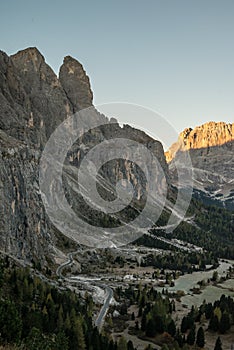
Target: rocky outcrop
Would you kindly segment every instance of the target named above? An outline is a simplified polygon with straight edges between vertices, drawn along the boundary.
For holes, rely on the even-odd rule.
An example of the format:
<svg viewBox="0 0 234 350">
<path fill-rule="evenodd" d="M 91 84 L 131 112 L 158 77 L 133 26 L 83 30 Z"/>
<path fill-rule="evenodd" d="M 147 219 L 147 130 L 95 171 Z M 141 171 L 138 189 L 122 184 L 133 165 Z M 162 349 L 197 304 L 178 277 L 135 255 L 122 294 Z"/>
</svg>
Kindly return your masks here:
<svg viewBox="0 0 234 350">
<path fill-rule="evenodd" d="M 193 129 L 191 128 L 187 128 L 182 132 L 180 133 L 178 141 L 172 145 L 168 152 L 166 152 L 166 158 L 169 163 L 175 156 L 177 152 L 182 151 L 188 151 L 194 149 L 206 149 L 207 151 L 212 147 L 221 146 L 230 142 L 234 141 L 234 124 L 227 124 L 224 122 L 209 122 L 204 124 Z"/>
<path fill-rule="evenodd" d="M 44 144 L 51 134 L 60 123 L 72 113 L 73 107 L 69 101 L 63 88 L 59 80 L 51 68 L 46 63 L 44 58 L 36 48 L 30 48 L 19 52 L 11 57 L 12 62 L 18 75 L 18 79 L 28 99 L 27 110 L 27 122 L 23 126 L 23 130 L 27 129 L 27 139 L 39 147 L 44 145 Z M 23 138 L 25 141 L 25 134 Z"/>
<path fill-rule="evenodd" d="M 193 129 L 189 128 L 185 129 L 179 136 L 178 141 L 172 145 L 168 152 L 166 152 L 166 157 L 169 164 L 171 177 L 173 182 L 176 183 L 175 164 L 175 160 L 181 164 L 185 171 L 186 171 L 186 164 L 182 165 L 180 161 L 184 152 L 188 152 L 191 158 L 193 167 L 194 187 L 195 192 L 201 197 L 207 200 L 211 199 L 218 203 L 219 202 L 223 205 L 229 207 L 233 207 L 234 201 L 234 143 L 234 124 L 227 124 L 223 122 L 209 122 Z"/>
<path fill-rule="evenodd" d="M 54 247 L 56 243 L 55 230 L 45 212 L 40 195 L 38 170 L 41 153 L 47 141 L 57 126 L 69 116 L 81 109 L 91 106 L 93 97 L 88 78 L 81 64 L 69 56 L 65 58 L 58 77 L 48 65 L 40 52 L 35 48 L 27 48 L 10 57 L 1 50 L 0 55 L 0 192 L 1 196 L 0 207 L 0 250 L 13 254 L 20 259 L 39 261 L 44 265 L 56 255 Z M 82 136 L 72 147 L 68 153 L 66 162 L 69 167 L 78 167 L 79 163 L 90 148 L 102 141 L 114 137 L 127 137 L 145 145 L 157 156 L 168 180 L 168 169 L 161 144 L 140 131 L 127 126 L 121 127 L 114 121 L 102 127 L 97 128 Z M 102 168 L 102 175 L 115 183 L 121 177 L 127 177 L 137 189 L 137 196 L 141 197 L 143 193 L 140 187 L 140 182 L 144 178 L 141 171 L 127 162 L 118 160 Z M 79 214 L 85 207 L 85 214 L 89 219 L 92 213 L 82 204 L 71 189 L 66 187 L 67 196 L 71 204 Z M 106 121 L 106 117 L 96 112 L 95 117 Z"/>
<path fill-rule="evenodd" d="M 68 99 L 73 107 L 73 112 L 92 106 L 93 98 L 93 94 L 91 90 L 90 83 L 89 79 L 84 70 L 83 66 L 76 60 L 70 56 L 66 56 L 64 59 L 63 65 L 61 66 L 59 74 L 59 81 L 60 81 Z"/>
</svg>

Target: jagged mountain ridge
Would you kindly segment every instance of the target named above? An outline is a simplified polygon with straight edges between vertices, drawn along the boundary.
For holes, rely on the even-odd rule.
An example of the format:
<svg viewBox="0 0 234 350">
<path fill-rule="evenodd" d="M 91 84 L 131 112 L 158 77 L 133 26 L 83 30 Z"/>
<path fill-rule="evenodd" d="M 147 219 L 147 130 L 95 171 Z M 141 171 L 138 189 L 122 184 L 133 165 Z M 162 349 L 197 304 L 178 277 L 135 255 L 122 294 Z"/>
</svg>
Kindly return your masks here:
<svg viewBox="0 0 234 350">
<path fill-rule="evenodd" d="M 223 122 L 209 122 L 193 129 L 188 128 L 181 132 L 177 142 L 173 144 L 166 154 L 167 161 L 169 164 L 172 182 L 176 183 L 175 165 L 173 160 L 179 161 L 182 156 L 183 152 L 189 152 L 193 166 L 194 190 L 195 194 L 200 198 L 208 202 L 216 204 L 220 204 L 229 208 L 233 208 L 234 206 L 234 125 Z"/>
<path fill-rule="evenodd" d="M 1 132 L 0 136 L 1 148 L 0 161 L 1 165 L 0 170 L 1 211 L 0 228 L 0 248 L 6 252 L 11 253 L 19 258 L 30 260 L 39 258 L 43 263 L 47 257 L 51 257 L 53 253 L 54 240 L 52 227 L 43 207 L 39 193 L 38 170 L 41 151 L 52 132 L 74 109 L 65 92 L 60 81 L 52 70 L 46 63 L 44 58 L 36 48 L 31 48 L 21 51 L 11 57 L 0 51 L 0 126 Z M 90 90 L 89 81 L 83 70 L 83 81 L 86 81 L 87 90 Z M 79 101 L 82 105 L 82 97 Z M 76 65 L 80 68 L 78 61 Z"/>
<path fill-rule="evenodd" d="M 40 52 L 35 48 L 27 48 L 10 57 L 4 52 L 0 51 L 0 142 L 1 146 L 0 159 L 0 191 L 1 195 L 0 212 L 0 249 L 24 260 L 40 260 L 42 264 L 46 264 L 46 260 L 52 260 L 56 257 L 54 228 L 46 214 L 40 197 L 38 171 L 41 153 L 48 139 L 57 126 L 69 116 L 81 109 L 92 106 L 93 94 L 91 90 L 89 79 L 80 63 L 70 56 L 65 57 L 58 77 L 48 65 Z M 95 129 L 76 143 L 69 154 L 69 165 L 72 166 L 85 155 L 85 150 L 79 146 L 86 143 L 87 149 L 100 142 L 113 136 L 130 138 L 146 145 L 158 158 L 168 181 L 168 170 L 161 143 L 152 139 L 142 131 L 134 129 L 129 126 L 120 127 L 117 122 L 104 128 Z M 141 181 L 142 174 L 123 162 L 112 167 L 110 178 L 115 179 L 124 175 L 130 178 L 135 184 Z M 72 191 L 68 191 L 68 195 L 71 199 L 73 205 L 79 210 L 79 203 L 75 201 Z M 97 118 L 106 122 L 106 118 L 97 112 Z"/>
</svg>

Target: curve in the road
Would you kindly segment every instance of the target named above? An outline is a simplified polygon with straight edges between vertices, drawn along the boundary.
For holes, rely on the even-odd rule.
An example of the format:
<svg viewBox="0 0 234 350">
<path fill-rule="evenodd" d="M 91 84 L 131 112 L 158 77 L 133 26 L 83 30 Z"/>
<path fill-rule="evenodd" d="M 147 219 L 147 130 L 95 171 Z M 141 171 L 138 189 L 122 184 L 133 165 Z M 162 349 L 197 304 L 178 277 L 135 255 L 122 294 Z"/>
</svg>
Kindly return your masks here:
<svg viewBox="0 0 234 350">
<path fill-rule="evenodd" d="M 113 290 L 108 286 L 104 284 L 99 283 L 88 279 L 82 282 L 86 283 L 89 282 L 89 283 L 104 289 L 106 293 L 106 298 L 102 307 L 95 321 L 95 325 L 100 331 L 102 327 L 111 302 L 111 300 L 113 296 Z M 67 261 L 63 263 L 57 268 L 56 273 L 58 277 L 69 282 L 70 280 L 73 284 L 75 280 L 71 278 L 65 278 L 62 273 L 62 270 L 73 263 L 73 256 L 79 251 L 74 251 L 76 252 L 71 252 L 67 254 L 68 259 Z M 79 284 L 83 281 L 79 280 Z"/>
</svg>

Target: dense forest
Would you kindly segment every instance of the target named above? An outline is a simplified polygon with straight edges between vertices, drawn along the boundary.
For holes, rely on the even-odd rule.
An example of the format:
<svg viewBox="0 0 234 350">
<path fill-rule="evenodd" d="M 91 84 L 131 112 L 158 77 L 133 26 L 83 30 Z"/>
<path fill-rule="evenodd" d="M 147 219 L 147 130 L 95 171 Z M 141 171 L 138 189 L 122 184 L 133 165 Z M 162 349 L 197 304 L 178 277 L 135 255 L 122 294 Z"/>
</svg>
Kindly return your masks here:
<svg viewBox="0 0 234 350">
<path fill-rule="evenodd" d="M 195 271 L 201 270 L 205 270 L 207 265 L 212 265 L 212 268 L 216 268 L 219 264 L 218 263 L 218 259 L 214 257 L 212 253 L 194 252 L 174 252 L 172 253 L 158 255 L 150 254 L 145 258 L 141 264 L 141 266 L 151 266 L 155 268 L 164 269 L 169 269 L 173 271 L 180 271 L 183 273 L 191 273 Z"/>
<path fill-rule="evenodd" d="M 93 309 L 93 303 L 92 298 L 88 295 L 84 298 L 68 290 L 62 290 L 44 281 L 39 277 L 35 275 L 27 268 L 16 266 L 7 257 L 1 259 L 0 264 L 0 345 L 5 345 L 9 344 L 14 345 L 13 349 L 40 350 L 121 350 L 123 340 L 118 344 L 99 333 L 97 329 L 93 325 L 92 317 Z M 134 350 L 131 343 L 129 346 L 126 342 L 127 350 Z"/>
<path fill-rule="evenodd" d="M 166 249 L 175 250 L 173 246 L 165 242 L 158 240 L 157 235 L 169 239 L 176 238 L 190 243 L 203 248 L 208 252 L 213 254 L 214 257 L 234 259 L 234 213 L 228 210 L 214 206 L 207 206 L 195 199 L 192 199 L 190 206 L 187 212 L 187 217 L 191 218 L 190 222 L 183 221 L 172 233 L 166 233 L 164 229 L 152 228 L 150 231 L 153 237 L 146 235 L 140 238 L 136 243 L 168 250 Z M 162 226 L 166 225 L 170 214 L 164 211 L 158 221 L 156 226 Z"/>
</svg>

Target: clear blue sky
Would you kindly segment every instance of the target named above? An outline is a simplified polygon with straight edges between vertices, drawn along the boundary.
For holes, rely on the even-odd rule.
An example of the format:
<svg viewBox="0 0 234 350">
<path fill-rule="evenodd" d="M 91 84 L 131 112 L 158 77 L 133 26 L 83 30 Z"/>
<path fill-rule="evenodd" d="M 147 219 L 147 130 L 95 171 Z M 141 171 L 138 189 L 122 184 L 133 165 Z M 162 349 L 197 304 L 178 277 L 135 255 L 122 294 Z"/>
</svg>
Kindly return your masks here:
<svg viewBox="0 0 234 350">
<path fill-rule="evenodd" d="M 28 0 L 8 0 L 0 2 L 0 48 L 9 55 L 29 46 L 37 46 L 53 69 L 57 72 L 65 55 L 72 55 L 82 63 L 90 77 L 95 98 L 95 104 L 117 101 L 123 101 L 135 103 L 154 109 L 164 115 L 178 131 L 190 126 L 195 126 L 210 120 L 234 122 L 234 0 L 148 0 L 144 1 L 134 0 L 92 0 L 42 1 Z"/>
</svg>

